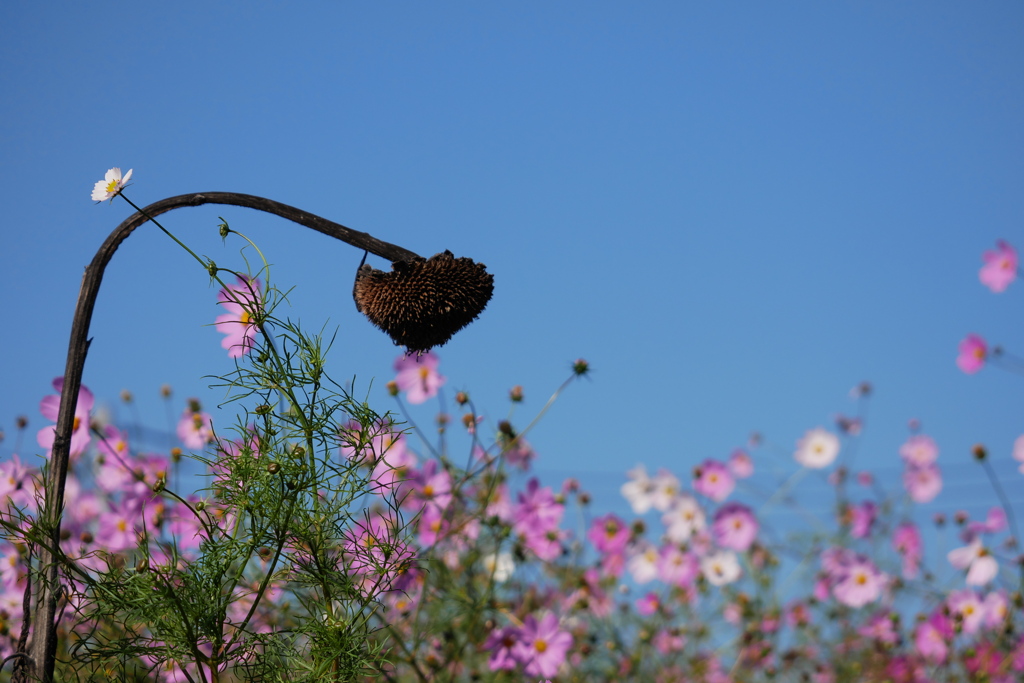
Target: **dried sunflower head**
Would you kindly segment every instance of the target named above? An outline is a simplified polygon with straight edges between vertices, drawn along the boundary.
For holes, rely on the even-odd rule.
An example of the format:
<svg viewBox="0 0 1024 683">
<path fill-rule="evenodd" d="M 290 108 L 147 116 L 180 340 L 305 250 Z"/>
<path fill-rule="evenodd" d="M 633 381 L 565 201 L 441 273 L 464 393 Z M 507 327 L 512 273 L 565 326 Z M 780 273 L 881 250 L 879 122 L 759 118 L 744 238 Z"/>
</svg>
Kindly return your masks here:
<svg viewBox="0 0 1024 683">
<path fill-rule="evenodd" d="M 428 258 L 393 262 L 391 272 L 383 272 L 363 263 L 357 272 L 353 293 L 357 310 L 365 314 L 371 322 L 390 336 L 396 345 L 406 346 L 407 352 L 423 352 L 444 344 L 458 331 L 477 318 L 493 294 L 493 277 L 484 266 L 464 257 L 456 258 L 447 250 Z"/>
</svg>

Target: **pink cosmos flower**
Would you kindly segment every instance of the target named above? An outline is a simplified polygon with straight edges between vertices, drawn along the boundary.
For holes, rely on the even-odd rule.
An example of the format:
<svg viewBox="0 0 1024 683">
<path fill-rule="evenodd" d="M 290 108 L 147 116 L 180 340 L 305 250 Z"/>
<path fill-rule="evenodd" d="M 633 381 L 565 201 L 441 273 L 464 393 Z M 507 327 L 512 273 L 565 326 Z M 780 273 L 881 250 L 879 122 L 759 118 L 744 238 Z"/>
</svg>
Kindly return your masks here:
<svg viewBox="0 0 1024 683">
<path fill-rule="evenodd" d="M 934 499 L 942 489 L 943 484 L 940 470 L 936 464 L 923 467 L 910 467 L 905 470 L 903 477 L 903 484 L 912 500 L 918 503 L 927 503 Z"/>
<path fill-rule="evenodd" d="M 858 558 L 843 568 L 842 578 L 833 587 L 833 594 L 839 602 L 851 607 L 858 608 L 878 599 L 886 583 L 886 575 L 878 570 L 867 558 Z"/>
<path fill-rule="evenodd" d="M 662 521 L 666 528 L 666 535 L 670 540 L 680 543 L 686 543 L 693 534 L 704 530 L 706 523 L 706 517 L 697 500 L 692 495 L 684 494 L 677 497 L 673 504 L 662 517 Z"/>
<path fill-rule="evenodd" d="M 891 613 L 887 610 L 882 610 L 871 617 L 858 631 L 859 635 L 869 638 L 886 645 L 895 645 L 898 643 L 900 636 L 895 627 L 895 622 L 891 617 Z"/>
<path fill-rule="evenodd" d="M 981 627 L 985 619 L 985 604 L 971 588 L 959 591 L 951 591 L 945 602 L 951 613 L 960 615 L 962 622 L 962 631 L 968 635 L 976 633 Z"/>
<path fill-rule="evenodd" d="M 1018 470 L 1024 475 L 1024 435 L 1020 435 L 1014 442 L 1012 454 L 1013 459 L 1014 459 L 1021 463 Z"/>
<path fill-rule="evenodd" d="M 588 539 L 592 542 L 597 550 L 604 554 L 623 552 L 630 537 L 630 528 L 623 520 L 612 512 L 604 516 L 596 518 L 592 523 L 587 535 Z"/>
<path fill-rule="evenodd" d="M 715 514 L 712 530 L 715 542 L 721 547 L 739 551 L 746 551 L 755 540 L 759 527 L 758 523 L 751 509 L 739 503 L 731 503 L 721 507 Z"/>
<path fill-rule="evenodd" d="M 540 676 L 548 678 L 556 675 L 574 641 L 568 632 L 560 630 L 557 617 L 549 612 L 538 622 L 532 614 L 526 617 L 519 634 L 519 641 L 514 649 L 515 658 L 523 664 L 525 673 L 530 676 Z"/>
<path fill-rule="evenodd" d="M 721 502 L 734 490 L 735 483 L 731 473 L 725 465 L 717 461 L 709 459 L 693 470 L 695 478 L 693 485 L 694 490 L 716 502 Z"/>
<path fill-rule="evenodd" d="M 980 281 L 994 292 L 999 293 L 1004 291 L 1012 281 L 1016 280 L 1018 267 L 1018 256 L 1016 250 L 1003 240 L 998 240 L 996 250 L 988 250 L 983 253 L 982 258 L 985 265 L 980 269 L 979 276 Z"/>
<path fill-rule="evenodd" d="M 988 351 L 987 345 L 984 339 L 978 335 L 974 334 L 970 334 L 959 343 L 959 354 L 956 360 L 958 367 L 964 372 L 968 374 L 973 374 L 979 371 L 983 366 L 987 357 Z"/>
<path fill-rule="evenodd" d="M 34 501 L 34 495 L 35 487 L 30 470 L 22 464 L 18 455 L 14 453 L 11 460 L 0 464 L 0 509 L 5 509 L 9 502 L 16 507 L 30 507 Z"/>
<path fill-rule="evenodd" d="M 428 507 L 434 507 L 439 511 L 444 511 L 452 501 L 451 482 L 451 476 L 446 469 L 441 468 L 437 460 L 429 460 L 421 469 L 411 472 L 409 486 L 409 496 L 404 500 L 405 505 L 418 509 L 424 509 Z"/>
<path fill-rule="evenodd" d="M 838 437 L 822 428 L 816 428 L 808 431 L 798 442 L 794 457 L 799 464 L 812 469 L 820 469 L 831 465 L 839 453 L 840 445 Z"/>
<path fill-rule="evenodd" d="M 397 373 L 395 381 L 400 390 L 406 392 L 406 399 L 413 404 L 421 404 L 437 394 L 438 390 L 445 382 L 446 378 L 437 372 L 439 358 L 432 351 L 424 354 L 407 354 L 399 357 L 393 365 Z"/>
<path fill-rule="evenodd" d="M 926 435 L 917 434 L 910 437 L 899 449 L 899 454 L 908 465 L 919 467 L 923 467 L 933 464 L 936 460 L 939 453 L 938 448 L 933 439 Z"/>
<path fill-rule="evenodd" d="M 897 527 L 893 535 L 892 543 L 893 547 L 902 557 L 902 576 L 906 579 L 912 579 L 916 577 L 919 571 L 919 567 L 923 552 L 923 546 L 920 532 L 917 526 L 911 522 L 906 522 Z"/>
<path fill-rule="evenodd" d="M 736 449 L 731 454 L 728 461 L 728 466 L 733 476 L 740 479 L 750 477 L 754 471 L 753 459 L 744 449 Z"/>
<path fill-rule="evenodd" d="M 871 530 L 877 516 L 877 507 L 873 501 L 865 501 L 860 504 L 856 505 L 849 509 L 851 526 L 851 535 L 855 538 L 865 538 L 870 535 Z"/>
<path fill-rule="evenodd" d="M 667 544 L 662 547 L 657 564 L 660 579 L 667 584 L 680 587 L 687 587 L 693 584 L 699 573 L 699 561 L 693 553 L 685 551 L 673 544 Z"/>
<path fill-rule="evenodd" d="M 995 578 L 998 573 L 998 563 L 987 548 L 982 545 L 981 539 L 975 539 L 967 546 L 957 548 L 949 552 L 947 556 L 952 566 L 957 569 L 967 569 L 966 585 L 975 585 L 982 586 L 987 584 Z"/>
<path fill-rule="evenodd" d="M 981 522 L 975 521 L 968 524 L 963 534 L 965 541 L 969 542 L 982 533 L 996 533 L 1005 530 L 1008 524 L 1006 514 L 1002 507 L 994 506 L 988 511 L 985 521 Z"/>
<path fill-rule="evenodd" d="M 218 326 L 221 333 L 226 335 L 221 344 L 228 352 L 229 358 L 238 358 L 249 353 L 252 349 L 258 328 L 256 322 L 262 314 L 263 295 L 261 282 L 244 275 L 237 275 L 237 283 L 227 285 L 218 292 L 218 302 L 229 312 L 217 317 L 214 324 Z"/>
<path fill-rule="evenodd" d="M 90 413 L 94 404 L 94 397 L 92 393 L 85 385 L 81 385 L 78 394 L 70 443 L 69 456 L 75 458 L 83 453 L 91 442 L 90 430 Z M 40 413 L 49 420 L 56 422 L 58 418 L 60 397 L 64 381 L 63 376 L 53 379 L 52 385 L 57 391 L 57 395 L 49 395 L 43 398 L 40 403 Z M 48 451 L 52 449 L 55 436 L 55 424 L 41 429 L 37 435 L 37 440 L 40 446 Z"/>
<path fill-rule="evenodd" d="M 202 411 L 201 405 L 198 399 L 191 397 L 177 424 L 177 436 L 187 448 L 194 450 L 200 450 L 213 441 L 214 436 L 212 426 L 212 417 L 207 413 Z"/>
<path fill-rule="evenodd" d="M 649 592 L 635 602 L 635 605 L 638 613 L 644 616 L 649 616 L 657 612 L 661 606 L 661 602 L 659 596 L 653 592 Z"/>
<path fill-rule="evenodd" d="M 943 614 L 941 610 L 936 610 L 928 620 L 920 623 L 914 633 L 914 643 L 918 654 L 931 662 L 940 664 L 945 662 L 948 655 L 949 646 L 954 636 L 953 626 L 951 620 Z"/>
<path fill-rule="evenodd" d="M 491 652 L 488 662 L 489 667 L 491 671 L 506 670 L 512 670 L 517 667 L 518 661 L 513 652 L 520 639 L 520 630 L 513 626 L 506 626 L 501 628 L 492 630 L 482 647 Z"/>
</svg>

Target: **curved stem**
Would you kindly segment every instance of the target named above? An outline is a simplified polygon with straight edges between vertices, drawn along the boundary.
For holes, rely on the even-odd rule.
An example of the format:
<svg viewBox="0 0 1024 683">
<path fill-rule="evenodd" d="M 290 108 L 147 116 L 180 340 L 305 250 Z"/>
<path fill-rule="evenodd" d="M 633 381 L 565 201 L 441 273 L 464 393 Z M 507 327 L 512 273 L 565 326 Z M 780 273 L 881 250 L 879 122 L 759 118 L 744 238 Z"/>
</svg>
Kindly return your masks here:
<svg viewBox="0 0 1024 683">
<path fill-rule="evenodd" d="M 47 476 L 44 505 L 40 513 L 41 528 L 51 539 L 50 545 L 59 552 L 60 527 L 69 459 L 70 441 L 85 362 L 90 341 L 88 335 L 93 311 L 105 268 L 122 242 L 137 228 L 155 216 L 180 208 L 212 204 L 224 204 L 250 208 L 279 216 L 395 262 L 420 258 L 416 253 L 288 205 L 253 195 L 225 192 L 209 192 L 175 196 L 150 204 L 123 221 L 106 239 L 85 271 L 73 320 L 55 433 Z M 46 683 L 52 683 L 56 652 L 56 610 L 59 591 L 57 559 L 48 549 L 41 547 L 39 561 L 40 573 L 33 621 L 35 629 L 31 650 L 29 674 Z"/>
</svg>

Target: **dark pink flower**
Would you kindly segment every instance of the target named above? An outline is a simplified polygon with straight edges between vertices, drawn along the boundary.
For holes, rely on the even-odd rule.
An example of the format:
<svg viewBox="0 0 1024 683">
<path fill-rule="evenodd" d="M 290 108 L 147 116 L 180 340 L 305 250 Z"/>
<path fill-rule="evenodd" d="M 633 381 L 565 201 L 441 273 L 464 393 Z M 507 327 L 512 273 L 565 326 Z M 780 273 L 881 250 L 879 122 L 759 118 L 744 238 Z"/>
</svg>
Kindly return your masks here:
<svg viewBox="0 0 1024 683">
<path fill-rule="evenodd" d="M 956 360 L 958 367 L 964 372 L 968 374 L 973 374 L 979 371 L 983 366 L 987 357 L 988 352 L 987 345 L 984 339 L 978 335 L 974 334 L 970 334 L 959 343 L 959 354 Z"/>
<path fill-rule="evenodd" d="M 984 264 L 979 273 L 979 280 L 994 292 L 999 293 L 1004 291 L 1012 281 L 1016 280 L 1018 267 L 1018 256 L 1016 250 L 1003 240 L 998 240 L 996 250 L 988 250 L 983 253 L 982 257 Z"/>
<path fill-rule="evenodd" d="M 600 553 L 620 553 L 625 549 L 630 537 L 630 529 L 621 518 L 614 514 L 610 514 L 594 519 L 588 532 L 588 537 Z"/>
<path fill-rule="evenodd" d="M 651 615 L 657 612 L 662 604 L 659 597 L 655 592 L 648 592 L 648 593 L 636 601 L 635 605 L 638 613 L 645 616 Z"/>
<path fill-rule="evenodd" d="M 226 309 L 228 313 L 218 316 L 214 323 L 225 337 L 221 342 L 222 347 L 227 349 L 229 358 L 238 358 L 249 353 L 253 347 L 255 337 L 258 330 L 257 321 L 262 313 L 262 286 L 259 280 L 250 278 L 245 275 L 237 275 L 237 283 L 225 285 L 218 293 L 218 303 Z"/>
<path fill-rule="evenodd" d="M 437 372 L 439 361 L 438 357 L 432 352 L 421 354 L 407 354 L 399 357 L 393 365 L 397 373 L 395 381 L 399 389 L 405 392 L 407 400 L 413 404 L 420 404 L 437 394 L 438 390 L 445 382 L 446 378 Z"/>
<path fill-rule="evenodd" d="M 527 616 L 519 633 L 519 641 L 514 650 L 516 659 L 523 664 L 525 673 L 531 676 L 540 676 L 548 678 L 557 674 L 559 668 L 565 660 L 574 639 L 568 632 L 560 630 L 557 617 L 552 613 L 548 613 L 538 622 L 532 614 Z"/>
<path fill-rule="evenodd" d="M 510 670 L 517 668 L 518 661 L 512 652 L 520 640 L 520 630 L 512 625 L 501 628 L 492 630 L 482 647 L 491 652 L 488 662 L 491 671 Z"/>
</svg>

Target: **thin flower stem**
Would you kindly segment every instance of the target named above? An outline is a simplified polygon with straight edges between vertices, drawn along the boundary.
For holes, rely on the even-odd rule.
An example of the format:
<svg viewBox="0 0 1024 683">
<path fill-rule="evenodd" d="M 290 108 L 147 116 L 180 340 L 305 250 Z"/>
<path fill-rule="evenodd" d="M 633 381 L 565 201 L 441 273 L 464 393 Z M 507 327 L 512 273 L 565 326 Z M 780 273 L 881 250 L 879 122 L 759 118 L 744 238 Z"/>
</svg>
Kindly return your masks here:
<svg viewBox="0 0 1024 683">
<path fill-rule="evenodd" d="M 987 457 L 981 460 L 984 469 L 999 499 L 1007 518 L 1010 529 L 1018 548 L 1021 542 L 1013 510 L 1008 499 L 988 458 Z M 1020 568 L 1022 589 L 1024 587 L 1024 564 L 1020 564 Z"/>
</svg>

